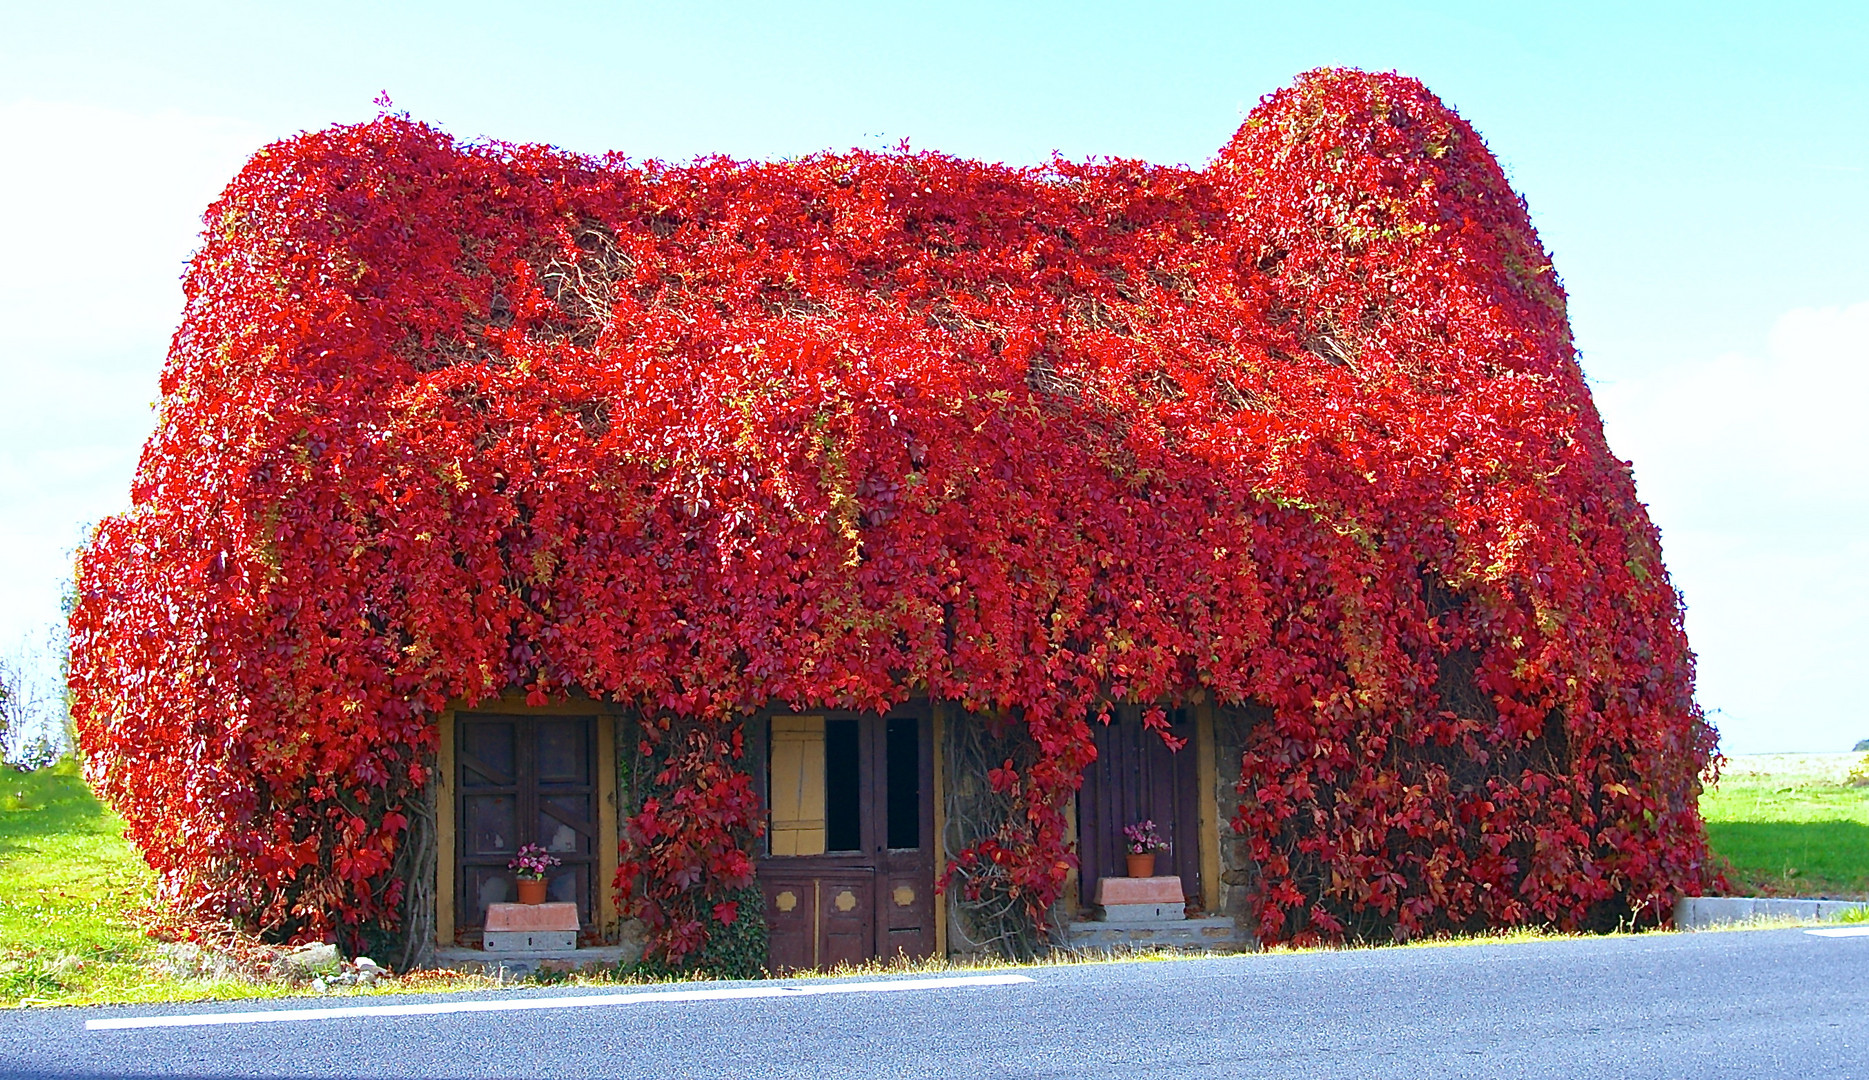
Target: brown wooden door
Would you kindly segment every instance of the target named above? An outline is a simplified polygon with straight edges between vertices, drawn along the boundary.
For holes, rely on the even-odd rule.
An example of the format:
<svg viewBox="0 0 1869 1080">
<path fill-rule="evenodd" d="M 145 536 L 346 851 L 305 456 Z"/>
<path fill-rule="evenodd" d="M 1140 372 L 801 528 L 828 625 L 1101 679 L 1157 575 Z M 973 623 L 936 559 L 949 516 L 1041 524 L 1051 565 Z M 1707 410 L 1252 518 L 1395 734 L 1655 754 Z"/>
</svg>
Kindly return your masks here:
<svg viewBox="0 0 1869 1080">
<path fill-rule="evenodd" d="M 759 878 L 766 905 L 771 966 L 777 971 L 823 969 L 899 954 L 922 958 L 934 952 L 932 725 L 925 705 L 901 707 L 884 716 L 832 712 L 769 717 L 767 791 L 770 815 L 767 855 L 760 861 Z"/>
<path fill-rule="evenodd" d="M 1179 752 L 1170 750 L 1157 732 L 1142 725 L 1142 706 L 1131 705 L 1114 708 L 1110 725 L 1090 721 L 1098 757 L 1086 770 L 1078 801 L 1080 876 L 1084 906 L 1093 905 L 1098 878 L 1126 874 L 1123 827 L 1151 819 L 1171 849 L 1157 858 L 1157 875 L 1179 874 L 1188 899 L 1202 901 L 1195 725 L 1188 709 L 1168 709 L 1172 735 L 1189 741 Z"/>
<path fill-rule="evenodd" d="M 485 713 L 459 713 L 456 719 L 456 827 L 457 937 L 470 940 L 484 924 L 487 904 L 516 900 L 515 878 L 506 866 L 521 845 L 533 843 L 545 848 L 562 862 L 546 876 L 549 900 L 576 903 L 581 925 L 594 931 L 598 862 L 596 720 L 588 716 L 531 716 Z"/>
</svg>

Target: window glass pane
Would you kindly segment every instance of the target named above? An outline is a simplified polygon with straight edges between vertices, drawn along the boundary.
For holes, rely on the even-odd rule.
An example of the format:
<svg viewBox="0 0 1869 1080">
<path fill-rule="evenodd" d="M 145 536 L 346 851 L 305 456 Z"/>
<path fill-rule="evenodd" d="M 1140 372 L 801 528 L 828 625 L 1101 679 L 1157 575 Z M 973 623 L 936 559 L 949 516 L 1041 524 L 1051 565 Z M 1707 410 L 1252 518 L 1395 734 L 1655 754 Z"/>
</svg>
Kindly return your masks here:
<svg viewBox="0 0 1869 1080">
<path fill-rule="evenodd" d="M 554 854 L 586 854 L 590 851 L 589 832 L 591 827 L 588 796 L 575 795 L 571 796 L 542 796 L 540 800 L 541 809 L 538 826 L 538 843 Z"/>
<path fill-rule="evenodd" d="M 826 851 L 858 851 L 862 846 L 860 783 L 859 721 L 848 719 L 825 721 L 825 793 Z"/>
<path fill-rule="evenodd" d="M 461 748 L 463 786 L 509 786 L 516 783 L 516 725 L 512 723 L 471 721 L 461 725 L 462 744 Z"/>
<path fill-rule="evenodd" d="M 546 878 L 546 899 L 557 904 L 578 904 L 579 914 L 583 914 L 583 905 L 578 902 L 582 891 L 578 887 L 578 881 L 583 875 L 583 867 L 553 867 L 553 871 Z"/>
<path fill-rule="evenodd" d="M 501 854 L 516 851 L 518 846 L 516 800 L 513 796 L 468 796 L 465 800 L 466 827 L 463 846 L 465 854 L 474 855 Z"/>
<path fill-rule="evenodd" d="M 583 784 L 589 782 L 588 760 L 588 719 L 576 719 L 540 721 L 537 726 L 538 765 L 539 781 L 543 783 L 564 783 Z"/>
<path fill-rule="evenodd" d="M 490 867 L 469 867 L 464 870 L 464 885 L 463 894 L 467 910 L 460 924 L 468 926 L 483 925 L 487 908 L 490 904 L 509 902 L 515 895 L 508 874 L 503 869 Z"/>
<path fill-rule="evenodd" d="M 887 846 L 898 849 L 911 849 L 920 847 L 921 802 L 919 789 L 920 777 L 920 756 L 919 722 L 915 717 L 891 719 L 887 725 Z"/>
</svg>

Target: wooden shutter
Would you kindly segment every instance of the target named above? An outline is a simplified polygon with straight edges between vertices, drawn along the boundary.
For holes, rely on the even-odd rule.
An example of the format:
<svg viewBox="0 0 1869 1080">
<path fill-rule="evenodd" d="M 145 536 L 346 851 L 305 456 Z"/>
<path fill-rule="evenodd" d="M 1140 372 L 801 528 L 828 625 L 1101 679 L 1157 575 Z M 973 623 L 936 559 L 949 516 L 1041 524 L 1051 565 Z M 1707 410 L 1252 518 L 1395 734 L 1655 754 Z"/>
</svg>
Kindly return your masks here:
<svg viewBox="0 0 1869 1080">
<path fill-rule="evenodd" d="M 823 854 L 826 848 L 825 720 L 823 716 L 774 716 L 771 720 L 770 795 L 771 806 L 770 853 L 775 856 L 806 856 Z"/>
</svg>

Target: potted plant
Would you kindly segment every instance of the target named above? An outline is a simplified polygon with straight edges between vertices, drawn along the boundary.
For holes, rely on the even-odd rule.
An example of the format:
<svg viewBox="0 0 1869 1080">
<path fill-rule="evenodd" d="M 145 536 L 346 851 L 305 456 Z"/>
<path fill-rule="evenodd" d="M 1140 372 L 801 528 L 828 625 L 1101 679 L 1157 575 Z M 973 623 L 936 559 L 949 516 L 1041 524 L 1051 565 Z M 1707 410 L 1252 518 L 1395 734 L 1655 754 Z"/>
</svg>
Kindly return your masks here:
<svg viewBox="0 0 1869 1080">
<path fill-rule="evenodd" d="M 1159 834 L 1153 820 L 1144 820 L 1124 827 L 1127 868 L 1128 877 L 1135 878 L 1154 876 L 1155 863 L 1157 854 L 1168 850 L 1169 845 Z"/>
<path fill-rule="evenodd" d="M 544 903 L 546 897 L 546 887 L 545 875 L 551 867 L 559 865 L 562 861 L 537 844 L 525 844 L 507 866 L 517 877 L 519 903 L 533 905 Z"/>
</svg>

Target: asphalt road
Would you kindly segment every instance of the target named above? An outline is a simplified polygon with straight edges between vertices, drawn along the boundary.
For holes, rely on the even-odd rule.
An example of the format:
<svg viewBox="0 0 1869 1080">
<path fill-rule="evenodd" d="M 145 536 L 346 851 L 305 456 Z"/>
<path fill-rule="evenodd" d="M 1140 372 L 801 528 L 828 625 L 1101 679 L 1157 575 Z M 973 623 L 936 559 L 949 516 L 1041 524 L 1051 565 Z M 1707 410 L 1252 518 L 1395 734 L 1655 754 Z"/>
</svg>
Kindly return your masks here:
<svg viewBox="0 0 1869 1080">
<path fill-rule="evenodd" d="M 274 1002 L 0 1012 L 0 1077 L 497 1077 L 532 1080 L 555 1077 L 1389 1077 L 1869 1077 L 1869 936 L 1821 937 L 1797 929 L 1626 937 L 1441 948 L 1388 949 L 1032 968 L 979 985 L 923 985 L 930 977 L 891 979 L 913 985 L 865 989 L 831 981 L 492 992 L 457 996 L 298 999 Z M 97 1029 L 113 1022 L 252 1012 L 290 1013 L 284 1020 Z M 366 1014 L 317 1019 L 304 1012 L 356 1007 Z"/>
</svg>

